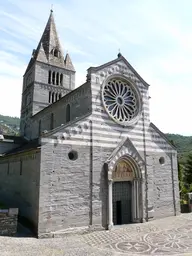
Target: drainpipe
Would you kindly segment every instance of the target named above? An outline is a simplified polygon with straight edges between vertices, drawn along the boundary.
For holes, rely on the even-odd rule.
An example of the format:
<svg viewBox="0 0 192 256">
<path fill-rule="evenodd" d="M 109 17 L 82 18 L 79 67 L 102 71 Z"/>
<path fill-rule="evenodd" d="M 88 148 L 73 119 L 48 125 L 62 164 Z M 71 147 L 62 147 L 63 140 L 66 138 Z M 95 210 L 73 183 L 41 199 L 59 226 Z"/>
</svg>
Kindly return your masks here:
<svg viewBox="0 0 192 256">
<path fill-rule="evenodd" d="M 92 120 L 90 120 L 90 182 L 89 180 L 90 188 L 90 210 L 89 214 L 90 220 L 89 225 L 91 226 L 93 223 L 93 205 L 92 201 L 93 195 L 93 133 Z"/>
<path fill-rule="evenodd" d="M 176 217 L 176 208 L 175 195 L 175 191 L 174 176 L 173 161 L 173 153 L 171 153 L 171 170 L 172 182 L 172 186 L 173 200 L 174 214 Z"/>
<path fill-rule="evenodd" d="M 145 165 L 144 163 L 145 173 L 145 206 L 146 218 L 147 223 L 148 221 L 148 185 L 147 170 L 147 165 L 146 150 L 146 145 L 145 130 L 145 122 L 144 107 L 143 110 L 142 114 L 143 120 L 143 138 L 144 154 L 144 159 Z"/>
</svg>

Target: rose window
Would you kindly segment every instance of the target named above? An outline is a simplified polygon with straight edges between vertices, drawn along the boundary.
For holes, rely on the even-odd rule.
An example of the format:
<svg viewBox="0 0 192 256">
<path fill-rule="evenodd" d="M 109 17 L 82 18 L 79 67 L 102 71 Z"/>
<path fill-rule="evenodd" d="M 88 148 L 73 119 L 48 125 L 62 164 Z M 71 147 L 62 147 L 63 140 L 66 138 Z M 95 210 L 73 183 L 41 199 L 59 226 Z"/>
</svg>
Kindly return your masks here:
<svg viewBox="0 0 192 256">
<path fill-rule="evenodd" d="M 120 79 L 116 78 L 112 78 L 106 83 L 105 83 L 103 87 L 102 98 L 104 106 L 107 112 L 112 119 L 118 123 L 124 125 L 130 125 L 137 121 L 136 120 L 140 111 L 139 93 L 138 92 L 130 83 L 125 80 Z"/>
</svg>

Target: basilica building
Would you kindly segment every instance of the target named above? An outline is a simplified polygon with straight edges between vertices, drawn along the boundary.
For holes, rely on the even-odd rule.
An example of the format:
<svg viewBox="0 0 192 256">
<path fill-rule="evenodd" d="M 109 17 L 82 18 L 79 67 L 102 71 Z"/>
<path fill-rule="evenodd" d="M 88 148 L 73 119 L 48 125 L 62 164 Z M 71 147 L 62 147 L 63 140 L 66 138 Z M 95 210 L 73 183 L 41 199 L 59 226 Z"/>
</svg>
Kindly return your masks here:
<svg viewBox="0 0 192 256">
<path fill-rule="evenodd" d="M 121 53 L 114 59 L 97 67 L 88 67 L 85 83 L 77 88 L 75 86 L 75 69 L 69 54 L 62 50 L 57 32 L 52 10 L 47 23 L 36 50 L 32 50 L 32 55 L 23 77 L 23 83 L 20 126 L 20 137 L 1 135 L 0 146 L 0 199 L 11 207 L 18 207 L 20 217 L 30 222 L 33 230 L 38 237 L 52 236 L 59 231 L 73 232 L 92 229 L 110 229 L 117 225 L 151 221 L 155 219 L 180 214 L 180 208 L 177 161 L 177 151 L 162 132 L 150 121 L 149 96 L 149 84 L 142 78 Z"/>
</svg>

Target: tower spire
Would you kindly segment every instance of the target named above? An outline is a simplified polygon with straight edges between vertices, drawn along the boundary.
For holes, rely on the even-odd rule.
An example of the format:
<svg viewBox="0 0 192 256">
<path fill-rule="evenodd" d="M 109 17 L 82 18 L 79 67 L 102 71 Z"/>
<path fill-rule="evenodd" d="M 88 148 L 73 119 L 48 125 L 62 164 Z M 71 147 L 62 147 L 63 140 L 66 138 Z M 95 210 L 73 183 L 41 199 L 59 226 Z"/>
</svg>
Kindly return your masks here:
<svg viewBox="0 0 192 256">
<path fill-rule="evenodd" d="M 51 8 L 50 13 L 53 13 L 53 4 L 51 4 Z"/>
<path fill-rule="evenodd" d="M 38 45 L 36 49 L 32 51 L 32 56 L 25 73 L 23 79 L 22 103 L 21 106 L 21 124 L 20 126 L 21 134 L 27 137 L 27 138 L 31 138 L 31 116 L 34 115 L 50 105 L 51 103 L 55 102 L 59 98 L 75 88 L 75 71 L 71 60 L 68 54 L 64 58 L 61 47 L 55 24 L 53 13 L 53 9 L 51 9 L 49 17 L 43 33 Z M 53 88 L 54 88 L 54 86 L 57 91 L 56 95 Z M 43 83 L 46 86 L 42 86 Z M 64 77 L 67 76 L 67 79 Z"/>
<path fill-rule="evenodd" d="M 36 60 L 52 65 L 57 66 L 61 68 L 66 68 L 66 63 L 63 52 L 60 42 L 55 23 L 54 19 L 53 10 L 53 6 L 52 4 L 49 17 L 43 33 L 36 50 L 33 51 L 33 55 L 26 71 L 27 72 Z M 69 61 L 66 62 L 69 63 Z"/>
<path fill-rule="evenodd" d="M 60 59 L 60 61 L 64 62 L 62 49 L 60 43 L 54 19 L 53 13 L 53 9 L 51 9 L 50 15 L 44 31 L 42 37 L 40 41 L 40 43 L 42 43 L 45 53 L 49 61 L 53 60 L 54 58 L 52 57 L 56 57 Z M 53 62 L 52 64 L 54 64 Z"/>
</svg>

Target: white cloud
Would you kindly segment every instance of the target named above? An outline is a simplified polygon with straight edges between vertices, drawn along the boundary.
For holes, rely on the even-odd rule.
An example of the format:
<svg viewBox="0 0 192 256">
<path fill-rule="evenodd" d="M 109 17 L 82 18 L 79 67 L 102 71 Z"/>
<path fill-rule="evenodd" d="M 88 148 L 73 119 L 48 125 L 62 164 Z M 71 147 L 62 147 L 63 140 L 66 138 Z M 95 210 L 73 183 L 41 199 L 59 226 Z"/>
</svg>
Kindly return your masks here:
<svg viewBox="0 0 192 256">
<path fill-rule="evenodd" d="M 192 92 L 192 88 L 188 87 L 183 90 L 183 84 L 177 84 L 174 86 L 170 87 L 169 84 L 163 83 L 164 82 L 159 83 L 159 81 L 154 81 L 154 85 L 150 89 L 150 94 L 152 97 L 150 100 L 151 114 L 151 118 L 156 124 L 159 128 L 165 132 L 169 132 L 169 133 L 173 132 L 187 135 L 188 134 L 192 134 L 190 117 L 189 110 L 191 99 Z"/>
<path fill-rule="evenodd" d="M 21 78 L 23 74 L 25 67 L 26 64 L 19 59 L 20 58 L 15 55 L 7 52 L 1 51 L 0 52 L 0 79 L 2 74 L 2 79 L 4 79 L 4 75 L 6 74 L 7 76 L 7 80 L 10 76 L 11 79 L 14 75 L 15 78 Z M 3 85 L 2 81 L 1 84 Z"/>
<path fill-rule="evenodd" d="M 114 1 L 109 0 L 92 2 L 85 0 L 72 0 L 64 4 L 60 0 L 55 0 L 54 7 L 55 20 L 64 50 L 68 50 L 76 70 L 76 87 L 85 82 L 86 78 L 86 69 L 92 66 L 100 65 L 116 57 L 119 47 L 123 54 L 143 78 L 150 84 L 151 108 L 151 119 L 162 131 L 175 133 L 192 134 L 192 129 L 189 118 L 191 88 L 192 36 L 191 32 L 192 20 L 190 11 L 192 7 L 191 1 L 186 0 L 184 5 L 180 1 L 166 0 L 159 1 L 149 0 L 142 0 L 128 1 L 124 0 Z M 0 2 L 0 89 L 14 91 L 14 97 L 11 96 L 11 103 L 4 99 L 0 103 L 1 113 L 20 116 L 20 105 L 22 77 L 33 48 L 35 48 L 40 38 L 48 18 L 48 13 L 52 3 L 51 0 L 19 0 L 7 0 L 8 4 Z"/>
<path fill-rule="evenodd" d="M 80 49 L 76 46 L 71 43 L 66 41 L 65 39 L 61 38 L 61 44 L 64 45 L 65 45 L 65 49 L 68 53 L 68 49 L 70 49 L 70 53 L 73 53 L 78 54 L 84 56 L 89 56 L 91 55 L 87 52 Z"/>
<path fill-rule="evenodd" d="M 20 116 L 21 99 L 22 87 L 22 78 L 9 77 L 8 75 L 5 76 L 1 75 L 0 78 L 0 88 L 1 92 L 0 109 L 1 110 L 0 112 L 2 115 L 17 116 L 17 117 Z"/>
<path fill-rule="evenodd" d="M 21 54 L 25 54 L 25 55 L 29 53 L 31 50 L 30 48 L 25 46 L 26 45 L 22 45 L 14 41 L 2 39 L 0 41 L 0 48 L 4 48 L 5 51 L 9 52 L 13 52 Z"/>
</svg>

